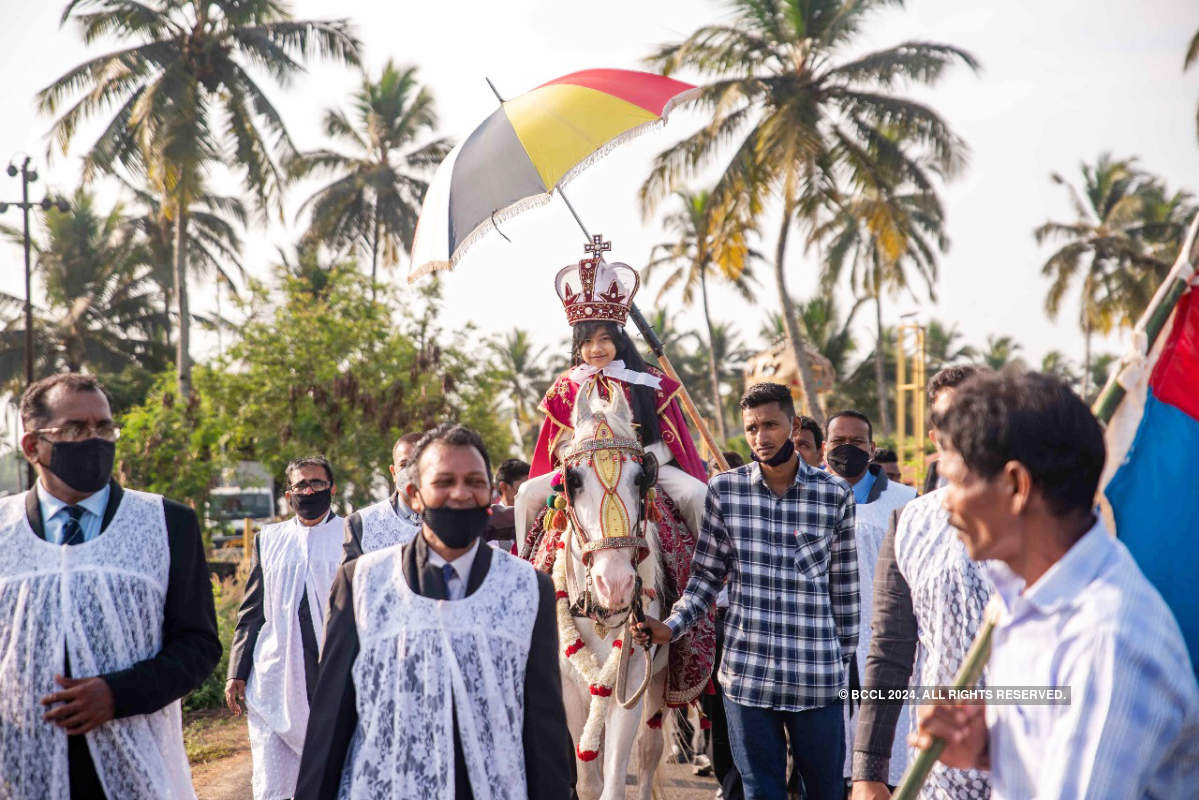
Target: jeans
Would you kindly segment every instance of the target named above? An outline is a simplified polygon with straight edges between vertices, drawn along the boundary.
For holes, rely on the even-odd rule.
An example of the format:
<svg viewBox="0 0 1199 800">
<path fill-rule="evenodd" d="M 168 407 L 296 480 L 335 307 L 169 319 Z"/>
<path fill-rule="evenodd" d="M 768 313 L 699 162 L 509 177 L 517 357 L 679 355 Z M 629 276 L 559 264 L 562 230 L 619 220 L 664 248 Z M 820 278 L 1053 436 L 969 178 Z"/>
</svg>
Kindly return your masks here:
<svg viewBox="0 0 1199 800">
<path fill-rule="evenodd" d="M 701 704 L 704 712 L 711 721 L 712 766 L 716 778 L 721 787 L 724 800 L 745 800 L 740 778 L 732 756 L 730 738 L 725 712 L 723 694 L 717 675 L 723 650 L 723 632 L 726 609 L 718 608 L 716 622 L 716 644 L 712 676 L 715 694 L 701 696 Z"/>
<path fill-rule="evenodd" d="M 803 782 L 808 800 L 841 800 L 844 796 L 843 770 L 845 754 L 843 709 L 840 702 L 820 708 L 799 712 L 784 711 L 740 705 L 726 697 L 724 701 L 734 759 L 741 777 L 747 800 L 787 800 L 786 745 L 789 736 L 793 757 Z"/>
</svg>

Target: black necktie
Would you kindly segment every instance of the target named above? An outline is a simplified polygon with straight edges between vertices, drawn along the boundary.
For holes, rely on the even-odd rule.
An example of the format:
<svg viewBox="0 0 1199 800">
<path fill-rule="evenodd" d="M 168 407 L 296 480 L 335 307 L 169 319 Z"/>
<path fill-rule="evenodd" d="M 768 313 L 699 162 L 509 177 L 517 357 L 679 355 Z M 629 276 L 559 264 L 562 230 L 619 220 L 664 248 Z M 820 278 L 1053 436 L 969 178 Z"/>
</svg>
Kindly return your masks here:
<svg viewBox="0 0 1199 800">
<path fill-rule="evenodd" d="M 86 510 L 79 506 L 72 505 L 65 508 L 68 518 L 63 527 L 63 545 L 76 545 L 84 542 L 84 534 L 79 521 Z"/>
</svg>

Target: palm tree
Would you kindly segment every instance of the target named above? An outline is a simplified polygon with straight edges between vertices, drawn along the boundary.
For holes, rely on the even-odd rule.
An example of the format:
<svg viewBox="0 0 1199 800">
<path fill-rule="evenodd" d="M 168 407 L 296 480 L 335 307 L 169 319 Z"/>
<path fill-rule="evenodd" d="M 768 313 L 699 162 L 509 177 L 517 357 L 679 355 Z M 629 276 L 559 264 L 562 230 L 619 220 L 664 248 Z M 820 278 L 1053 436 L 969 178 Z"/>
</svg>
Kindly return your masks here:
<svg viewBox="0 0 1199 800">
<path fill-rule="evenodd" d="M 318 173 L 333 173 L 334 179 L 307 199 L 299 210 L 301 214 L 311 208 L 311 221 L 305 237 L 340 250 L 354 248 L 370 256 L 372 284 L 376 279 L 380 256 L 385 266 L 394 266 L 413 238 L 423 196 L 428 186 L 424 178 L 450 151 L 449 139 L 441 138 L 416 146 L 417 141 L 433 132 L 438 124 L 431 90 L 418 84 L 416 66 L 398 69 L 389 60 L 375 82 L 363 72 L 361 88 L 354 93 L 352 117 L 338 109 L 326 109 L 324 120 L 325 134 L 351 150 L 351 155 L 327 148 L 300 154 L 287 164 L 293 178 L 303 178 Z"/>
<path fill-rule="evenodd" d="M 1184 71 L 1188 69 L 1197 61 L 1199 61 L 1199 30 L 1190 41 L 1184 62 Z M 1199 136 L 1199 114 L 1196 118 L 1197 132 Z"/>
<path fill-rule="evenodd" d="M 514 439 L 523 452 L 531 452 L 536 441 L 530 441 L 530 433 L 535 439 L 536 429 L 534 415 L 540 399 L 546 390 L 549 376 L 545 368 L 546 346 L 537 347 L 533 344 L 527 331 L 517 328 L 513 329 L 487 344 L 494 357 L 501 382 L 507 389 L 513 406 Z"/>
<path fill-rule="evenodd" d="M 944 215 L 938 198 L 932 190 L 893 191 L 891 187 L 882 185 L 862 190 L 836 207 L 830 219 L 812 230 L 809 241 L 829 240 L 821 278 L 822 285 L 831 293 L 848 264 L 850 286 L 855 295 L 874 299 L 878 341 L 875 348 L 875 378 L 878 384 L 878 419 L 884 437 L 889 437 L 891 432 L 887 403 L 888 396 L 881 341 L 883 330 L 881 301 L 884 290 L 893 297 L 902 290 L 911 291 L 908 266 L 922 279 L 930 300 L 935 301 L 936 252 L 947 250 L 948 240 L 944 232 Z"/>
<path fill-rule="evenodd" d="M 248 217 L 244 204 L 238 198 L 201 191 L 196 194 L 189 211 L 186 235 L 187 250 L 186 263 L 192 275 L 207 279 L 214 276 L 236 296 L 239 288 L 233 278 L 235 272 L 244 284 L 246 277 L 241 260 L 241 239 L 236 229 L 246 227 Z M 140 234 L 142 243 L 148 250 L 153 279 L 163 293 L 164 311 L 169 318 L 172 305 L 175 237 L 173 222 L 163 206 L 161 196 L 152 190 L 122 179 L 121 183 L 137 203 L 140 212 L 128 218 L 127 223 Z"/>
<path fill-rule="evenodd" d="M 1075 372 L 1069 358 L 1059 350 L 1051 350 L 1043 356 L 1040 371 L 1046 374 L 1052 375 L 1072 385 L 1076 385 L 1079 381 L 1079 377 Z"/>
<path fill-rule="evenodd" d="M 968 344 L 958 344 L 964 338 L 956 323 L 946 326 L 938 320 L 930 319 L 926 329 L 925 346 L 926 370 L 930 376 L 946 366 L 965 360 L 977 359 L 977 350 Z"/>
<path fill-rule="evenodd" d="M 155 289 L 146 260 L 146 253 L 118 205 L 106 212 L 97 211 L 92 195 L 81 189 L 76 192 L 67 211 L 50 210 L 42 213 L 43 240 L 31 242 L 36 252 L 36 272 L 44 289 L 45 307 L 39 310 L 36 335 L 39 370 L 44 373 L 62 369 L 112 375 L 134 366 L 156 372 L 168 363 L 167 349 L 158 334 L 169 322 L 154 303 Z M 0 383 L 6 383 L 18 373 L 23 344 L 6 338 L 0 358 Z"/>
<path fill-rule="evenodd" d="M 722 279 L 748 300 L 753 299 L 749 285 L 752 280 L 751 263 L 760 256 L 748 246 L 748 236 L 752 230 L 744 221 L 713 207 L 707 190 L 696 192 L 677 191 L 683 209 L 666 217 L 663 223 L 673 241 L 656 245 L 644 270 L 646 282 L 662 267 L 671 268 L 658 293 L 658 303 L 672 288 L 681 287 L 682 303 L 687 306 L 693 303 L 698 287 L 707 333 L 707 361 L 709 386 L 718 442 L 728 441 L 721 394 L 708 289 L 708 276 Z"/>
<path fill-rule="evenodd" d="M 845 319 L 841 318 L 839 306 L 833 294 L 822 294 L 805 301 L 791 300 L 798 312 L 799 321 L 805 337 L 820 354 L 827 358 L 839 379 L 844 379 L 848 372 L 848 361 L 857 345 L 851 334 L 850 329 L 857 312 L 868 298 L 857 298 Z M 759 334 L 771 345 L 782 340 L 786 335 L 781 313 L 769 312 Z"/>
<path fill-rule="evenodd" d="M 1083 394 L 1088 394 L 1091 371 L 1091 343 L 1094 332 L 1110 333 L 1115 325 L 1133 326 L 1171 265 L 1180 241 L 1185 218 L 1193 211 L 1185 192 L 1169 197 L 1161 184 L 1137 169 L 1134 159 L 1113 160 L 1109 153 L 1101 154 L 1094 166 L 1083 163 L 1081 191 L 1056 172 L 1051 180 L 1068 188 L 1076 219 L 1072 223 L 1046 222 L 1034 231 L 1038 243 L 1064 239 L 1064 244 L 1043 264 L 1041 273 L 1052 280 L 1044 302 L 1047 313 L 1055 318 L 1068 291 L 1077 283 L 1080 287 L 1080 326 L 1084 333 Z"/>
<path fill-rule="evenodd" d="M 681 42 L 661 46 L 646 60 L 668 75 L 690 67 L 713 80 L 702 87 L 694 103 L 713 112 L 711 121 L 694 134 L 659 155 L 639 194 L 647 214 L 676 184 L 709 167 L 725 144 L 736 141 L 735 150 L 711 192 L 713 202 L 757 218 L 770 194 L 777 194 L 783 205 L 773 267 L 788 343 L 800 368 L 802 384 L 813 414 L 822 419 L 796 313 L 786 288 L 784 259 L 789 231 L 797 218 L 811 225 L 818 207 L 837 200 L 841 183 L 868 173 L 899 175 L 923 191 L 932 187 L 925 160 L 946 176 L 961 166 L 964 146 L 932 108 L 890 93 L 900 82 L 934 83 L 957 61 L 976 69 L 974 57 L 956 47 L 915 41 L 844 60 L 844 52 L 853 46 L 869 13 L 891 4 L 890 0 L 731 0 L 733 18 L 726 24 L 703 26 Z"/>
<path fill-rule="evenodd" d="M 986 339 L 986 346 L 981 354 L 981 359 L 986 366 L 993 370 L 999 370 L 1010 364 L 1023 364 L 1023 360 L 1016 355 L 1023 347 L 1009 335 L 988 335 Z"/>
<path fill-rule="evenodd" d="M 79 127 L 92 117 L 114 113 L 83 158 L 85 181 L 100 174 L 125 172 L 146 177 L 159 193 L 175 234 L 173 290 L 178 308 L 176 354 L 178 390 L 185 397 L 191 393 L 191 372 L 187 270 L 189 214 L 201 191 L 202 174 L 230 154 L 263 212 L 271 204 L 280 204 L 284 177 L 278 163 L 296 152 L 282 118 L 247 68 L 260 68 L 285 87 L 303 67 L 302 60 L 313 54 L 357 64 L 359 44 L 346 21 L 295 21 L 278 0 L 70 0 L 62 13 L 62 23 L 75 19 L 86 44 L 111 35 L 129 45 L 76 65 L 37 95 L 41 112 L 58 115 L 50 132 L 65 154 Z"/>
<path fill-rule="evenodd" d="M 712 323 L 711 334 L 712 350 L 717 369 L 717 376 L 722 389 L 722 410 L 726 415 L 737 408 L 744 382 L 744 371 L 747 362 L 755 353 L 741 340 L 737 326 L 731 323 L 717 321 Z"/>
</svg>

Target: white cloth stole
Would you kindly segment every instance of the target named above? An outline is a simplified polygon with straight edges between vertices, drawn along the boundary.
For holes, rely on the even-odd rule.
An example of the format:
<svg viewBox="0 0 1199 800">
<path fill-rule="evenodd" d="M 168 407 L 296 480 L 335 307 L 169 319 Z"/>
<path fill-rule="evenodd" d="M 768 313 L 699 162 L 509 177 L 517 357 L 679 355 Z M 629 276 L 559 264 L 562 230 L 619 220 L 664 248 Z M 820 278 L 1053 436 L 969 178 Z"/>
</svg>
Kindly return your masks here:
<svg viewBox="0 0 1199 800">
<path fill-rule="evenodd" d="M 569 379 L 577 385 L 582 385 L 584 381 L 599 373 L 628 384 L 644 386 L 657 390 L 661 388 L 661 378 L 647 373 L 633 371 L 627 368 L 623 360 L 614 360 L 601 369 L 582 363 L 572 368 L 568 374 Z"/>
</svg>

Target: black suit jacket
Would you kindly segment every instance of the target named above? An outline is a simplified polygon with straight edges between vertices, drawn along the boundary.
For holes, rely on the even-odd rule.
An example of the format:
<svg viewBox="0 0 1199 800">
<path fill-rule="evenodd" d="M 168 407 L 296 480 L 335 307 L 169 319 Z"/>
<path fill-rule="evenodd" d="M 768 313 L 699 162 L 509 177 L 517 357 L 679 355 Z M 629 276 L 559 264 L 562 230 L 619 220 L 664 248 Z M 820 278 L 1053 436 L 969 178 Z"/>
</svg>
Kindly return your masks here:
<svg viewBox="0 0 1199 800">
<path fill-rule="evenodd" d="M 363 530 L 362 516 L 359 510 L 346 517 L 345 530 L 345 539 L 343 543 L 343 551 L 342 564 L 349 563 L 363 554 L 362 541 Z M 388 499 L 398 518 L 400 515 L 400 500 L 397 492 L 393 492 Z"/>
<path fill-rule="evenodd" d="M 211 585 L 198 520 L 194 511 L 188 506 L 163 498 L 170 557 L 167 594 L 164 601 L 162 647 L 156 655 L 122 670 L 102 675 L 112 691 L 116 718 L 155 712 L 201 685 L 219 661 L 221 646 L 218 636 Z M 104 797 L 84 736 L 70 736 L 68 740 L 68 757 L 72 800 L 87 800 Z M 26 492 L 27 519 L 34 532 L 44 540 L 45 531 L 36 490 Z M 123 490 L 115 480 L 110 483 L 110 497 L 101 521 L 101 536 L 111 522 L 123 498 Z M 69 662 L 65 668 L 70 676 Z"/>
<path fill-rule="evenodd" d="M 353 605 L 353 582 L 356 560 L 343 564 L 334 583 L 317 686 L 311 707 L 295 800 L 331 800 L 336 797 L 346 754 L 357 724 L 356 695 L 351 673 L 359 648 Z M 566 800 L 572 796 L 575 766 L 572 741 L 566 722 L 558 663 L 558 639 L 553 584 L 547 575 L 537 573 L 539 601 L 525 673 L 523 739 L 529 800 Z M 428 545 L 420 535 L 400 550 L 404 575 L 409 586 L 420 595 L 444 600 L 447 596 L 441 571 L 428 563 Z M 478 589 L 490 568 L 493 550 L 481 541 L 465 588 L 468 597 Z M 472 798 L 455 719 L 455 748 L 456 798 Z"/>
</svg>

